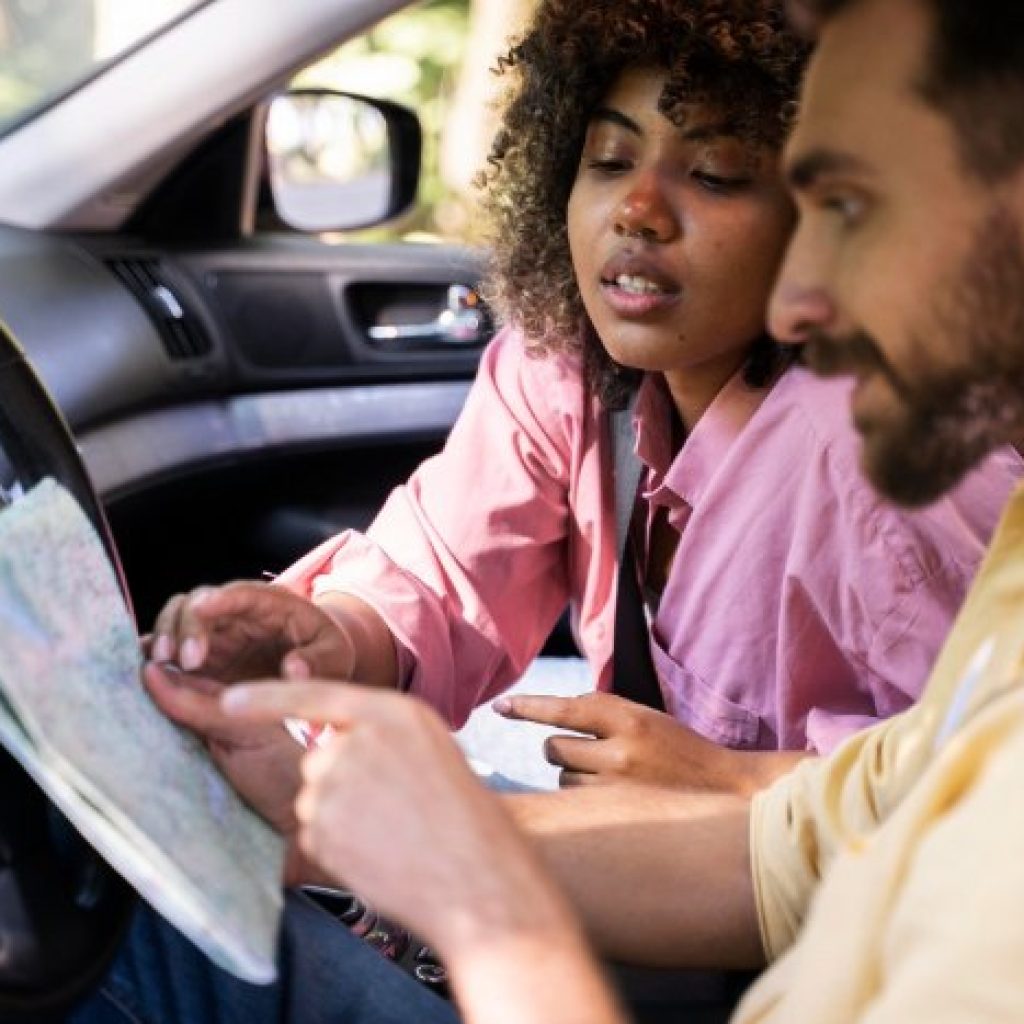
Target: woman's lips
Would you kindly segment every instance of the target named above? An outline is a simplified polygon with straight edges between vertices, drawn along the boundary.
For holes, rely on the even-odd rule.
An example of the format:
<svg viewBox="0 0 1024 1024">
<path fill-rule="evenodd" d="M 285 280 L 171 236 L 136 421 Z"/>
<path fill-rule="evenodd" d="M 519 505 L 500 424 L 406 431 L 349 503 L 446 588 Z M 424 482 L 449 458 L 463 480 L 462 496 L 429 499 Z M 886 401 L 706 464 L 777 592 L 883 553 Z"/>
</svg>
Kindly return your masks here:
<svg viewBox="0 0 1024 1024">
<path fill-rule="evenodd" d="M 656 254 L 631 248 L 625 248 L 614 253 L 601 270 L 599 278 L 601 293 L 612 312 L 624 319 L 639 319 L 659 313 L 678 302 L 683 289 L 663 259 L 656 258 Z"/>
<path fill-rule="evenodd" d="M 600 284 L 602 295 L 609 306 L 618 316 L 626 319 L 641 318 L 662 311 L 678 302 L 682 292 L 678 290 L 638 290 L 624 287 L 616 281 L 602 280 Z"/>
</svg>

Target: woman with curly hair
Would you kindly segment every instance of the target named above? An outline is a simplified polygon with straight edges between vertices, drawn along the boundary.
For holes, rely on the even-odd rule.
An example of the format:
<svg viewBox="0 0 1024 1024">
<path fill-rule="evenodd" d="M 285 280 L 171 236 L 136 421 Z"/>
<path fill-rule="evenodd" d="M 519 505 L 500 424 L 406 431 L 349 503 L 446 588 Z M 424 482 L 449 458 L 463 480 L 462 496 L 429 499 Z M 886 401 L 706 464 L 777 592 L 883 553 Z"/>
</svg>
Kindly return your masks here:
<svg viewBox="0 0 1024 1024">
<path fill-rule="evenodd" d="M 289 880 L 338 882 L 342 876 L 435 945 L 447 959 L 465 1020 L 620 1022 L 619 1008 L 587 956 L 580 927 L 497 802 L 471 779 L 436 715 L 401 696 L 332 683 L 223 689 L 223 683 L 267 675 L 351 680 L 417 692 L 455 724 L 522 674 L 567 602 L 600 691 L 609 686 L 617 573 L 636 573 L 648 617 L 650 649 L 667 714 L 603 693 L 571 700 L 514 697 L 503 711 L 587 732 L 548 745 L 567 782 L 636 779 L 747 794 L 792 761 L 913 700 L 1020 465 L 1011 453 L 992 460 L 947 500 L 922 513 L 902 514 L 881 503 L 860 479 L 844 384 L 812 378 L 780 352 L 762 329 L 767 296 L 794 217 L 776 168 L 805 54 L 770 0 L 542 0 L 533 24 L 501 64 L 513 80 L 484 183 L 495 232 L 492 292 L 509 322 L 485 351 L 468 403 L 444 450 L 395 492 L 366 536 L 347 532 L 309 555 L 274 586 L 240 583 L 171 600 L 151 640 L 154 662 L 177 662 L 183 673 L 147 666 L 148 688 L 168 714 L 199 732 L 241 792 L 291 841 Z M 290 899 L 281 942 L 285 984 L 257 990 L 221 973 L 152 913 L 141 911 L 104 992 L 73 1018 L 77 1024 L 127 1020 L 455 1022 L 455 1012 L 301 900 Z M 520 798 L 571 813 L 570 827 L 603 848 L 611 894 L 623 895 L 620 854 L 650 842 L 655 810 L 664 842 L 709 843 L 698 822 L 664 814 L 649 788 Z M 632 516 L 630 560 L 618 570 L 609 409 L 628 407 L 643 476 Z M 344 734 L 304 759 L 278 723 L 286 711 L 340 724 Z M 591 924 L 613 954 L 623 913 L 650 952 L 665 936 L 625 898 Z M 705 893 L 671 891 L 652 878 L 644 897 L 674 908 L 694 903 L 715 920 L 730 916 Z M 722 859 L 748 885 L 746 814 L 736 816 Z M 594 823 L 592 797 L 628 798 L 633 817 Z M 706 962 L 758 963 L 761 948 L 726 949 L 706 941 Z M 709 932 L 759 942 L 754 919 Z"/>
<path fill-rule="evenodd" d="M 766 301 L 795 216 L 777 168 L 807 50 L 786 26 L 778 0 L 542 0 L 531 25 L 499 63 L 508 86 L 501 125 L 481 181 L 492 230 L 491 296 L 507 324 L 484 352 L 477 379 L 445 449 L 393 493 L 366 535 L 347 531 L 314 551 L 271 586 L 243 582 L 172 599 L 157 621 L 152 657 L 224 682 L 265 674 L 314 674 L 397 687 L 421 696 L 455 726 L 522 676 L 567 605 L 597 692 L 578 697 L 518 696 L 497 700 L 498 712 L 583 733 L 550 737 L 544 750 L 565 785 L 626 779 L 750 794 L 802 757 L 831 750 L 845 736 L 909 705 L 917 696 L 1020 467 L 1015 454 L 999 455 L 934 508 L 909 514 L 886 505 L 860 477 L 856 434 L 847 421 L 847 383 L 813 378 L 764 333 Z M 642 474 L 623 572 L 637 574 L 663 712 L 610 693 L 618 568 L 609 409 L 630 407 Z M 153 664 L 146 670 L 151 693 L 169 715 L 210 738 L 222 726 L 214 697 L 174 682 Z M 252 777 L 253 745 L 214 744 L 224 768 L 271 818 L 282 810 Z M 265 736 L 268 760 L 296 757 L 278 732 Z"/>
</svg>

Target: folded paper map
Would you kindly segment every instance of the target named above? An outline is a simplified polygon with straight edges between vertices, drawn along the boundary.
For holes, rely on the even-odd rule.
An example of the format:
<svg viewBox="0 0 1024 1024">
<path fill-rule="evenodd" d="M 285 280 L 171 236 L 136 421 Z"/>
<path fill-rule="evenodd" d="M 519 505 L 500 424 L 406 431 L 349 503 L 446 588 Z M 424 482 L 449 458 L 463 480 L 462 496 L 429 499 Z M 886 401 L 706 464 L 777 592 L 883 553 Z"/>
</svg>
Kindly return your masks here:
<svg viewBox="0 0 1024 1024">
<path fill-rule="evenodd" d="M 275 978 L 274 955 L 281 908 L 282 841 L 237 797 L 201 744 L 161 715 L 141 685 L 139 642 L 102 543 L 77 502 L 58 483 L 47 479 L 0 514 L 0 740 L 79 831 L 148 902 L 223 967 L 249 982 L 269 982 Z"/>
</svg>

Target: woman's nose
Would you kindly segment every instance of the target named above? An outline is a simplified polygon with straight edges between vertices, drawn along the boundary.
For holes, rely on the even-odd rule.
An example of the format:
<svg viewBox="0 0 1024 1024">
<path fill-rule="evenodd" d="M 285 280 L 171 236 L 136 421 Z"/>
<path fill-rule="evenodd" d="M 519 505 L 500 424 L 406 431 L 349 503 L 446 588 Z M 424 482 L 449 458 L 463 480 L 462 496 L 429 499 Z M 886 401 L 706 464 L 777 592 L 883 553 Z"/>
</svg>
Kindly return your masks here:
<svg viewBox="0 0 1024 1024">
<path fill-rule="evenodd" d="M 617 234 L 623 237 L 634 237 L 653 242 L 671 241 L 678 229 L 676 214 L 661 185 L 652 177 L 648 177 L 636 183 L 626 193 L 616 207 L 614 228 Z"/>
</svg>

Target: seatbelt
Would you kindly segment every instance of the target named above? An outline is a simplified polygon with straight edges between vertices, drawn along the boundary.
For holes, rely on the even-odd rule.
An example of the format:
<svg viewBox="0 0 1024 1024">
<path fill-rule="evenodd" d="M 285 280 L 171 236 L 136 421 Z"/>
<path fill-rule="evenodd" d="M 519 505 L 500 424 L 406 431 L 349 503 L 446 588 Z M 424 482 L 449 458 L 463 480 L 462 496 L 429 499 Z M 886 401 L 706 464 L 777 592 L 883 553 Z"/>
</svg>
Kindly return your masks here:
<svg viewBox="0 0 1024 1024">
<path fill-rule="evenodd" d="M 638 559 L 630 536 L 642 467 L 634 449 L 633 413 L 635 396 L 626 409 L 610 413 L 609 419 L 612 438 L 615 492 L 617 554 L 619 567 L 614 639 L 612 692 L 660 711 L 665 710 L 662 694 L 650 652 L 650 637 L 637 578 Z M 756 976 L 755 972 L 696 970 L 685 971 L 615 965 L 613 969 L 621 990 L 635 1011 L 676 1009 L 685 1004 L 702 1020 L 724 1022 Z"/>
<path fill-rule="evenodd" d="M 665 710 L 661 690 L 650 652 L 650 631 L 644 611 L 637 575 L 638 561 L 630 530 L 637 497 L 642 467 L 634 449 L 633 414 L 636 394 L 624 409 L 611 412 L 609 418 L 613 452 L 616 522 L 616 549 L 619 568 L 614 629 L 612 692 L 638 703 L 660 710 Z"/>
</svg>

